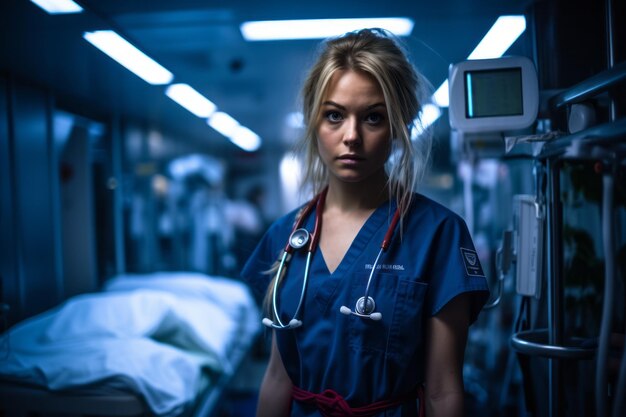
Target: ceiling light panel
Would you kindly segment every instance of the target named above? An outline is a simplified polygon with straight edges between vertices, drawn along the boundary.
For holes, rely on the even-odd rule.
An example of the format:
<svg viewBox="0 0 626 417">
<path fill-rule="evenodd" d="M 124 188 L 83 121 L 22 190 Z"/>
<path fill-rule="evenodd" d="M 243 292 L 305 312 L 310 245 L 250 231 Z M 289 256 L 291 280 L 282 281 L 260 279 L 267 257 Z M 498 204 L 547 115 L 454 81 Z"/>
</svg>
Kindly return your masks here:
<svg viewBox="0 0 626 417">
<path fill-rule="evenodd" d="M 230 137 L 235 131 L 239 124 L 236 120 L 226 113 L 222 112 L 216 112 L 208 119 L 207 123 L 214 129 L 226 137 Z"/>
<path fill-rule="evenodd" d="M 165 94 L 180 105 L 198 117 L 207 118 L 213 114 L 216 110 L 217 106 L 190 86 L 186 84 L 173 84 L 167 87 Z"/>
<path fill-rule="evenodd" d="M 83 8 L 72 0 L 31 0 L 31 2 L 35 4 L 50 14 L 66 14 L 79 13 L 83 11 Z"/>
<path fill-rule="evenodd" d="M 376 27 L 386 29 L 398 36 L 408 36 L 412 31 L 414 24 L 411 19 L 402 17 L 388 18 L 346 19 L 318 19 L 263 21 L 254 21 L 244 22 L 240 28 L 244 39 L 251 41 L 288 40 L 301 39 L 317 39 L 335 36 L 359 29 Z"/>
<path fill-rule="evenodd" d="M 256 150 L 260 147 L 261 143 L 261 138 L 255 133 L 251 130 L 243 126 L 238 126 L 232 133 L 229 137 L 232 143 L 238 146 L 242 149 L 251 152 Z"/>
<path fill-rule="evenodd" d="M 469 56 L 467 59 L 489 59 L 501 57 L 526 29 L 526 23 L 524 15 L 508 15 L 504 16 L 500 16 L 484 37 Z"/>
<path fill-rule="evenodd" d="M 103 31 L 85 32 L 83 36 L 86 40 L 129 70 L 150 84 L 157 85 L 169 84 L 173 78 L 173 74 L 159 64 L 116 33 L 110 30 L 101 30 Z"/>
</svg>

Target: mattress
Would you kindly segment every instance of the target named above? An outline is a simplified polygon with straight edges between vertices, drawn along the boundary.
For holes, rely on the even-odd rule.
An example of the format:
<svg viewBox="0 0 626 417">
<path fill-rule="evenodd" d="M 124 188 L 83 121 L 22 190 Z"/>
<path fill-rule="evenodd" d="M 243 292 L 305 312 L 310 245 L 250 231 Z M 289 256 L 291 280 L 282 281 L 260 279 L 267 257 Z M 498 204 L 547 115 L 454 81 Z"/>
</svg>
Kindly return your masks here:
<svg viewBox="0 0 626 417">
<path fill-rule="evenodd" d="M 118 276 L 108 282 L 102 291 L 73 297 L 58 307 L 19 323 L 0 338 L 0 344 L 7 346 L 6 359 L 0 362 L 1 391 L 4 398 L 16 398 L 8 402 L 17 404 L 20 397 L 27 406 L 36 397 L 45 411 L 53 412 L 64 403 L 72 403 L 85 414 L 92 414 L 92 410 L 103 410 L 103 403 L 114 407 L 102 415 L 140 415 L 181 416 L 198 407 L 198 401 L 212 391 L 219 392 L 242 359 L 260 327 L 258 309 L 246 286 L 237 280 L 182 272 L 161 272 L 156 274 Z"/>
</svg>

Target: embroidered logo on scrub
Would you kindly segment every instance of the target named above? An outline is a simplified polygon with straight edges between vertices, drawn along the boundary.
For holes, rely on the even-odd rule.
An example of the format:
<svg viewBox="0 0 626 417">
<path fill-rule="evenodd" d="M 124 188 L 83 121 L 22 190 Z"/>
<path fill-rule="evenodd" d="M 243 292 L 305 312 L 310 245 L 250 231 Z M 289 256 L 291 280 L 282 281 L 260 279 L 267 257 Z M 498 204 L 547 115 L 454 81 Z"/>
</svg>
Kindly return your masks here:
<svg viewBox="0 0 626 417">
<path fill-rule="evenodd" d="M 376 268 L 378 270 L 397 270 L 404 271 L 405 269 L 404 265 L 400 264 L 378 264 Z M 365 264 L 365 269 L 370 269 L 370 271 L 373 267 L 373 265 L 371 264 Z"/>
<path fill-rule="evenodd" d="M 477 251 L 465 248 L 460 248 L 462 255 L 463 260 L 467 275 L 472 276 L 477 276 L 484 277 L 484 274 L 476 252 Z"/>
</svg>

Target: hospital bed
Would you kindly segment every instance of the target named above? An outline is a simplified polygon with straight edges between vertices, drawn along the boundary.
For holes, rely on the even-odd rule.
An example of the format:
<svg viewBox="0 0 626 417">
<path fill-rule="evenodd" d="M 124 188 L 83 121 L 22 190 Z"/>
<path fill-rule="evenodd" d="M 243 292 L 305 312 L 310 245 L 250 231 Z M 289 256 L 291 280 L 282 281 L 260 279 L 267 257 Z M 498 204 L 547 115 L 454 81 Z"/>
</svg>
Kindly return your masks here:
<svg viewBox="0 0 626 417">
<path fill-rule="evenodd" d="M 259 310 L 247 287 L 239 281 L 196 273 L 162 272 L 152 274 L 118 276 L 108 281 L 102 292 L 74 296 L 59 306 L 15 325 L 0 338 L 0 415 L 9 416 L 35 415 L 165 416 L 210 416 L 237 369 L 243 362 L 260 329 Z"/>
</svg>

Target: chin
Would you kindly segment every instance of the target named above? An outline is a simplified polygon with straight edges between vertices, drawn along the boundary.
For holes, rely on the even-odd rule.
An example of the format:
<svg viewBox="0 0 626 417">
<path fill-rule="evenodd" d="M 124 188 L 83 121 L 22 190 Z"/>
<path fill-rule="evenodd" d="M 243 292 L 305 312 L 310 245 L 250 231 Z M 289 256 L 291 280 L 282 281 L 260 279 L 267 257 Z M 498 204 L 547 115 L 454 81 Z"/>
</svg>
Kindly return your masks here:
<svg viewBox="0 0 626 417">
<path fill-rule="evenodd" d="M 362 183 L 367 184 L 374 182 L 375 182 L 375 180 L 373 176 L 356 175 L 339 175 L 335 178 L 340 182 L 350 184 L 358 184 Z"/>
</svg>

